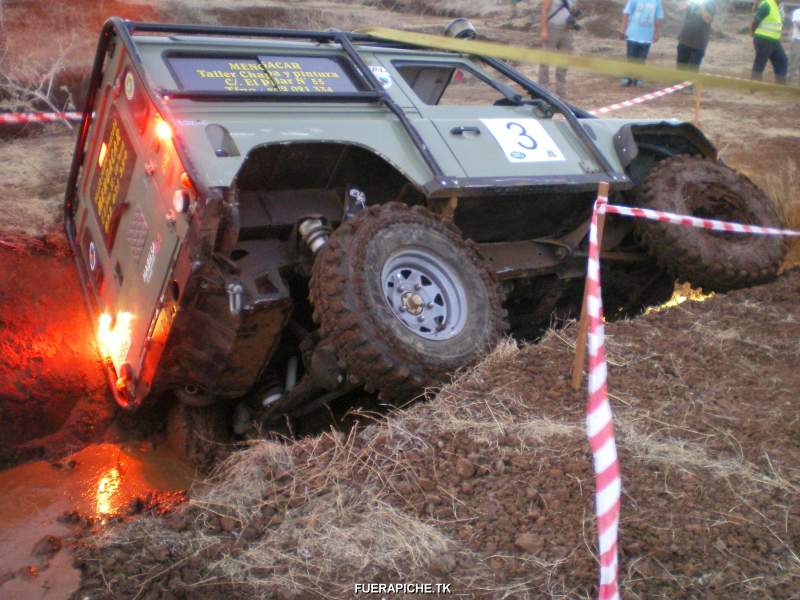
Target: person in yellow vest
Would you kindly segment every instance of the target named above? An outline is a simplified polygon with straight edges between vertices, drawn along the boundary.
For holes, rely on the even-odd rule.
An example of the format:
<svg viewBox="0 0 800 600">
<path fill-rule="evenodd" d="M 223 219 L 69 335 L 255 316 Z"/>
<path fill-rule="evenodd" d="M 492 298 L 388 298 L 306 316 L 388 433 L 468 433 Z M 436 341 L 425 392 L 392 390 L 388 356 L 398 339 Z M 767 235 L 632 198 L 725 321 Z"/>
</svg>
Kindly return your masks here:
<svg viewBox="0 0 800 600">
<path fill-rule="evenodd" d="M 783 13 L 776 0 L 762 0 L 759 4 L 752 23 L 751 28 L 755 50 L 755 56 L 752 71 L 752 79 L 761 80 L 766 66 L 767 61 L 771 62 L 777 83 L 785 83 L 788 69 L 788 59 L 781 43 L 781 39 L 783 24 Z"/>
</svg>

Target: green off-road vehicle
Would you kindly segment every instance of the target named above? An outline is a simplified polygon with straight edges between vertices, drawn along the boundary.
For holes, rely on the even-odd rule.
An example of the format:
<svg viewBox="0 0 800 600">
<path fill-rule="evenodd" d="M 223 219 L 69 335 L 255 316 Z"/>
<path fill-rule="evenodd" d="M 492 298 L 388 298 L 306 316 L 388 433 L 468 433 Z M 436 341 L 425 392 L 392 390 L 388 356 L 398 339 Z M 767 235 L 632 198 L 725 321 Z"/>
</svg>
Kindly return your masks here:
<svg viewBox="0 0 800 600">
<path fill-rule="evenodd" d="M 102 31 L 65 199 L 66 227 L 92 311 L 115 399 L 123 408 L 134 409 L 169 392 L 187 405 L 240 404 L 253 419 L 305 413 L 351 393 L 369 392 L 390 403 L 408 399 L 479 357 L 510 332 L 529 337 L 554 318 L 575 315 L 585 270 L 588 222 L 599 182 L 609 182 L 613 201 L 689 214 L 774 226 L 781 225 L 770 200 L 750 182 L 718 162 L 715 148 L 694 125 L 673 120 L 598 119 L 564 101 L 496 59 L 412 47 L 336 30 L 308 31 L 145 24 L 114 19 Z M 671 292 L 675 276 L 707 289 L 725 290 L 773 279 L 786 252 L 781 239 L 723 234 L 663 224 L 609 217 L 602 248 L 608 313 L 631 313 Z"/>
</svg>

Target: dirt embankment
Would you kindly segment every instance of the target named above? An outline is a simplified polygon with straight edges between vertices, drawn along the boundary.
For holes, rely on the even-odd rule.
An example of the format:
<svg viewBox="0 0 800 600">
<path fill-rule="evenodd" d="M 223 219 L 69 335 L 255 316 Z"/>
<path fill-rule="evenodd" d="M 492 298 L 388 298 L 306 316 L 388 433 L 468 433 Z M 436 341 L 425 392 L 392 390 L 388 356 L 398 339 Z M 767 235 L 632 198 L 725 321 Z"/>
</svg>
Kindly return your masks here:
<svg viewBox="0 0 800 600">
<path fill-rule="evenodd" d="M 42 250 L 11 250 L 0 244 L 0 408 L 0 465 L 38 457 L 63 455 L 103 436 L 114 410 L 108 400 L 107 383 L 97 354 L 91 325 L 78 284 L 73 259 L 60 250 L 36 239 L 25 239 L 27 245 L 38 241 Z"/>
<path fill-rule="evenodd" d="M 584 396 L 568 388 L 573 330 L 549 333 L 541 343 L 519 349 L 508 343 L 429 401 L 347 436 L 329 434 L 288 444 L 260 441 L 229 459 L 183 509 L 164 518 L 138 520 L 112 530 L 78 554 L 84 576 L 78 597 L 217 598 L 350 598 L 354 582 L 451 582 L 454 592 L 468 598 L 586 597 L 592 594 L 598 570 L 594 559 L 593 482 L 582 426 Z M 621 532 L 621 579 L 626 594 L 650 598 L 791 598 L 800 572 L 800 434 L 799 407 L 800 271 L 791 271 L 776 283 L 608 325 L 610 380 L 624 484 Z"/>
</svg>

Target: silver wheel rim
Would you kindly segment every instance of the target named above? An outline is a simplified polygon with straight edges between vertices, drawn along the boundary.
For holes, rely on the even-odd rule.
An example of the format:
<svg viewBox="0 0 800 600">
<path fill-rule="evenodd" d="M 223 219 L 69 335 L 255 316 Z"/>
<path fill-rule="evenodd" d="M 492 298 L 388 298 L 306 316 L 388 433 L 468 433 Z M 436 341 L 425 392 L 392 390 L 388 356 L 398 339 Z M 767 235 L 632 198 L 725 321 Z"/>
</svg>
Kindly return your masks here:
<svg viewBox="0 0 800 600">
<path fill-rule="evenodd" d="M 386 260 L 381 272 L 381 284 L 385 299 L 394 316 L 418 336 L 428 340 L 447 340 L 459 334 L 465 325 L 468 311 L 463 283 L 450 266 L 435 254 L 420 248 L 407 248 L 395 253 Z"/>
</svg>

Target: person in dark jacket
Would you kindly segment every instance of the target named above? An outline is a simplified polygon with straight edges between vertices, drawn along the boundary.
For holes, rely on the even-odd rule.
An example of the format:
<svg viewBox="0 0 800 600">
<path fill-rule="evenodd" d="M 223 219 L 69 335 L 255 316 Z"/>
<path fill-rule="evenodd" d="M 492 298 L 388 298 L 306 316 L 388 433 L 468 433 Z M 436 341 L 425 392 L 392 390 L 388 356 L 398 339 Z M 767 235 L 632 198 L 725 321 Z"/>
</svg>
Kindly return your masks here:
<svg viewBox="0 0 800 600">
<path fill-rule="evenodd" d="M 711 30 L 711 24 L 717 11 L 717 0 L 690 0 L 687 8 L 683 25 L 679 35 L 677 49 L 677 62 L 678 68 L 694 70 L 699 70 L 703 60 L 709 41 Z"/>
</svg>

